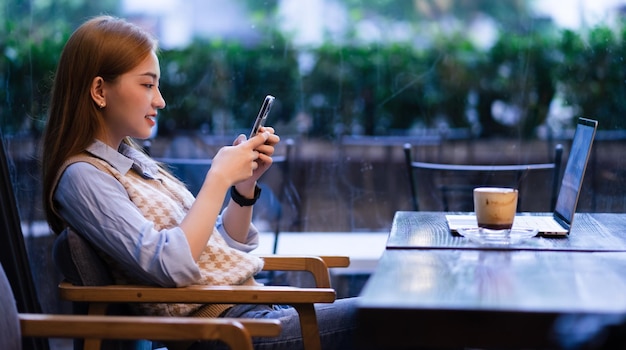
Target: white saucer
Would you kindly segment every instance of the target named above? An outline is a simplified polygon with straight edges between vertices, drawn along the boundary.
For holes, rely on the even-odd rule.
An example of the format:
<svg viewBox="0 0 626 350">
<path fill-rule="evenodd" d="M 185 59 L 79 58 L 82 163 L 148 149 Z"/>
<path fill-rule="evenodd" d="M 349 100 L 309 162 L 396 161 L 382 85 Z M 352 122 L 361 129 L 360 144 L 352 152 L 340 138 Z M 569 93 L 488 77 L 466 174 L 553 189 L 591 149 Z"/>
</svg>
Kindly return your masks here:
<svg viewBox="0 0 626 350">
<path fill-rule="evenodd" d="M 458 233 L 474 242 L 481 244 L 500 245 L 509 245 L 519 243 L 529 238 L 536 236 L 539 230 L 535 229 L 516 228 L 509 231 L 507 230 L 493 230 L 478 228 L 459 228 Z"/>
</svg>

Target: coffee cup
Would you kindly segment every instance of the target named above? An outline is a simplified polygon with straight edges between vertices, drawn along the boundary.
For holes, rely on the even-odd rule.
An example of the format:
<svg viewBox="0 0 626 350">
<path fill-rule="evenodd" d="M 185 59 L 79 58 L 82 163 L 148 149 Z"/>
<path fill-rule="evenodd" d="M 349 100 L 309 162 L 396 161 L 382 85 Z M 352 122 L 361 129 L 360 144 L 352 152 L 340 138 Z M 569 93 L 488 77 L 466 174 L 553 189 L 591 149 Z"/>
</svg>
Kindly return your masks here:
<svg viewBox="0 0 626 350">
<path fill-rule="evenodd" d="M 510 230 L 513 224 L 517 208 L 518 196 L 518 190 L 513 188 L 495 187 L 480 187 L 473 190 L 474 206 L 478 227 L 491 230 Z"/>
</svg>

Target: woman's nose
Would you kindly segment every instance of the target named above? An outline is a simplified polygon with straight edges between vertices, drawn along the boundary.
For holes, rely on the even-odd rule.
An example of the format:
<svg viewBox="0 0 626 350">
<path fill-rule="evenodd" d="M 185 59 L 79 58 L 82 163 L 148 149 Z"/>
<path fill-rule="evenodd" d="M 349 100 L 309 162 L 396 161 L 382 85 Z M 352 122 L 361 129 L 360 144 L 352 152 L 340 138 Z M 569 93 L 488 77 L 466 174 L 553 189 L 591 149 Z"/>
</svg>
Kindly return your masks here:
<svg viewBox="0 0 626 350">
<path fill-rule="evenodd" d="M 165 108 L 166 104 L 166 103 L 160 91 L 161 90 L 157 90 L 157 96 L 155 96 L 154 106 L 158 109 L 162 109 Z"/>
</svg>

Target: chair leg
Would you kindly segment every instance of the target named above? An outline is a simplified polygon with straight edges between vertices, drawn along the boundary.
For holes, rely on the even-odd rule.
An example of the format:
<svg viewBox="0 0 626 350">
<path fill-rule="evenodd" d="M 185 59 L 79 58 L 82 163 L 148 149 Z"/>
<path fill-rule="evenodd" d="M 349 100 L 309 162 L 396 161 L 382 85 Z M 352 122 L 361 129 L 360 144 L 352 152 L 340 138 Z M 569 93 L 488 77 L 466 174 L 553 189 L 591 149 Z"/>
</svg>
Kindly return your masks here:
<svg viewBox="0 0 626 350">
<path fill-rule="evenodd" d="M 90 303 L 88 309 L 88 314 L 93 315 L 106 315 L 106 312 L 108 304 L 106 303 Z M 84 339 L 83 350 L 100 350 L 102 346 L 102 339 Z"/>
<path fill-rule="evenodd" d="M 91 315 L 106 315 L 106 312 L 108 307 L 108 303 L 99 303 L 93 302 L 95 303 L 90 303 L 88 307 L 88 314 Z"/>
<path fill-rule="evenodd" d="M 85 339 L 84 342 L 83 350 L 100 350 L 101 348 L 102 340 L 100 339 Z"/>
<path fill-rule="evenodd" d="M 87 314 L 92 315 L 106 315 L 106 311 L 109 304 L 107 303 L 90 303 L 88 309 Z M 102 339 L 85 339 L 83 346 L 83 350 L 100 350 L 102 347 Z"/>
<path fill-rule="evenodd" d="M 321 350 L 321 344 L 314 304 L 307 303 L 309 304 L 293 304 L 294 308 L 298 311 L 301 328 L 304 349 L 309 350 Z"/>
<path fill-rule="evenodd" d="M 278 242 L 280 231 L 280 218 L 281 220 L 280 216 L 277 220 L 274 233 L 274 240 L 273 245 L 272 254 L 277 254 Z"/>
</svg>

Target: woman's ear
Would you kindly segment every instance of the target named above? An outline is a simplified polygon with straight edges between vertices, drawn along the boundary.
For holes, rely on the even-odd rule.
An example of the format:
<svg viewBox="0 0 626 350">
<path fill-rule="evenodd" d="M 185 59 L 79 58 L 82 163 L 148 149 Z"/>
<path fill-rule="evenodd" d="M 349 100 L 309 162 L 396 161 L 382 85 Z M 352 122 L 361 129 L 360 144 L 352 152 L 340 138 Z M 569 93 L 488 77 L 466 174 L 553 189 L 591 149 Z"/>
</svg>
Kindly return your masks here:
<svg viewBox="0 0 626 350">
<path fill-rule="evenodd" d="M 92 98 L 95 104 L 100 108 L 106 107 L 106 102 L 104 90 L 104 80 L 101 76 L 96 76 L 93 80 L 91 85 L 90 92 Z"/>
</svg>

